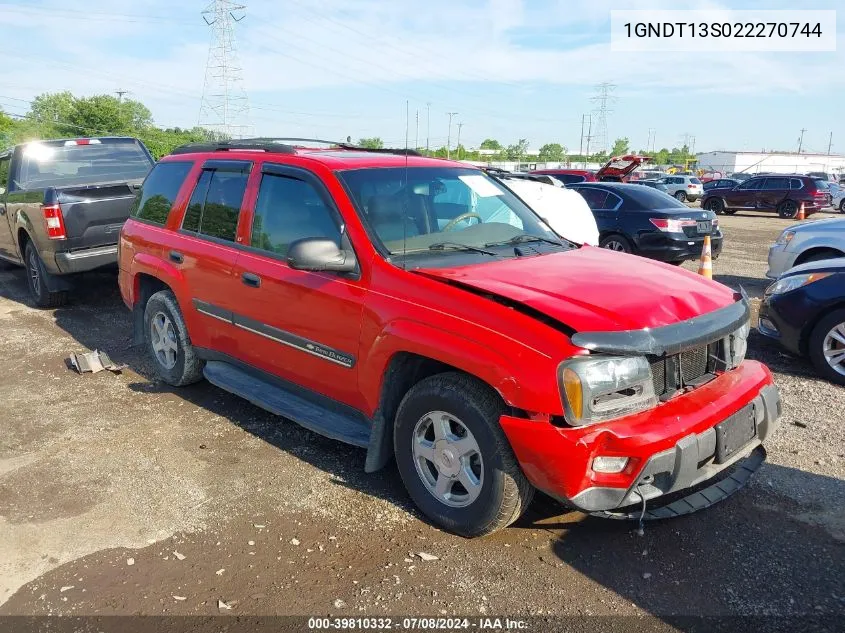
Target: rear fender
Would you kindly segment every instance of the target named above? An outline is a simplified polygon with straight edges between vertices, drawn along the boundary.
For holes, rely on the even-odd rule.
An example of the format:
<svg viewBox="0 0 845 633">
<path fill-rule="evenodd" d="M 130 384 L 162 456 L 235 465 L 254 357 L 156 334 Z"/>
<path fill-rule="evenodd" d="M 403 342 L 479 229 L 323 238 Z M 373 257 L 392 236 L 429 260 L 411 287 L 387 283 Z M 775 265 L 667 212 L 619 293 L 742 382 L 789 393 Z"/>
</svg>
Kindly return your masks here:
<svg viewBox="0 0 845 633">
<path fill-rule="evenodd" d="M 138 252 L 133 259 L 130 267 L 131 275 L 133 330 L 133 343 L 137 345 L 143 343 L 143 321 L 146 302 L 149 297 L 142 293 L 141 283 L 142 275 L 148 275 L 158 280 L 169 287 L 176 297 L 182 311 L 185 315 L 189 299 L 187 284 L 182 271 L 171 264 L 153 255 Z"/>
</svg>

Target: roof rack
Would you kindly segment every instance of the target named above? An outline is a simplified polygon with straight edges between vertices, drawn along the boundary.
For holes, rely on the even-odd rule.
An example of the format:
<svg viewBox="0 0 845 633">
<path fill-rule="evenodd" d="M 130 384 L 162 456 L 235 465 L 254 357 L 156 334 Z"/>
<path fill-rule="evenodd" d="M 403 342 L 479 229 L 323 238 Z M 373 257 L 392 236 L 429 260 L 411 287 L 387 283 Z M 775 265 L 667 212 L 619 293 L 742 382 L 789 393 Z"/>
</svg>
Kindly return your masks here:
<svg viewBox="0 0 845 633">
<path fill-rule="evenodd" d="M 365 152 L 393 154 L 415 156 L 422 156 L 418 151 L 409 149 L 369 148 L 357 146 L 349 143 L 297 137 L 281 138 L 265 138 L 237 139 L 223 141 L 191 143 L 175 148 L 170 154 L 181 154 L 207 152 L 247 150 L 291 154 L 296 153 L 297 148 L 302 148 L 301 143 L 316 143 L 328 145 L 335 148 Z"/>
</svg>

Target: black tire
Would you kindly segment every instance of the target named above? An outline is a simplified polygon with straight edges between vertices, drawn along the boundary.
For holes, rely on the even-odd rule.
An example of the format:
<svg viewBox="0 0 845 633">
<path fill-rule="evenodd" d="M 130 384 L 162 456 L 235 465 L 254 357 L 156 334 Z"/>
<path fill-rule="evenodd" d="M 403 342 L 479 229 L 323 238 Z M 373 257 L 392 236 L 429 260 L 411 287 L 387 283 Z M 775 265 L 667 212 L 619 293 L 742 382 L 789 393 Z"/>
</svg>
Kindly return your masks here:
<svg viewBox="0 0 845 633">
<path fill-rule="evenodd" d="M 50 292 L 46 286 L 51 275 L 46 270 L 35 247 L 32 242 L 27 242 L 25 249 L 24 261 L 29 291 L 35 305 L 40 308 L 55 308 L 64 305 L 67 301 L 67 291 Z"/>
<path fill-rule="evenodd" d="M 798 204 L 792 200 L 785 200 L 778 205 L 777 210 L 779 217 L 785 219 L 793 219 L 797 216 L 799 208 Z"/>
<path fill-rule="evenodd" d="M 737 210 L 735 209 L 729 209 L 725 208 L 723 211 L 723 214 L 726 215 L 733 215 L 737 213 Z"/>
<path fill-rule="evenodd" d="M 686 193 L 683 191 L 677 191 L 674 195 L 675 198 L 681 202 L 686 202 L 687 198 Z"/>
<path fill-rule="evenodd" d="M 723 201 L 719 198 L 712 198 L 707 200 L 704 206 L 705 209 L 711 211 L 717 215 L 725 214 L 725 206 Z"/>
<path fill-rule="evenodd" d="M 837 372 L 827 361 L 824 355 L 824 342 L 827 335 L 839 324 L 845 330 L 845 309 L 839 309 L 831 312 L 822 318 L 813 329 L 808 339 L 807 347 L 810 359 L 819 373 L 828 380 L 840 385 L 845 385 L 845 374 Z M 845 345 L 837 343 L 839 349 L 845 350 Z"/>
<path fill-rule="evenodd" d="M 630 240 L 623 235 L 615 233 L 614 234 L 610 234 L 601 239 L 599 245 L 600 247 L 619 252 L 632 253 L 634 252 L 634 247 Z"/>
<path fill-rule="evenodd" d="M 407 491 L 420 510 L 436 524 L 453 533 L 467 537 L 482 536 L 508 526 L 519 518 L 533 499 L 534 489 L 523 474 L 499 422 L 503 407 L 502 401 L 492 389 L 473 377 L 455 371 L 425 378 L 410 389 L 401 402 L 396 417 L 394 435 L 394 447 L 397 466 Z M 415 429 L 431 412 L 444 412 L 457 419 L 470 431 L 477 444 L 481 458 L 480 492 L 472 502 L 462 507 L 453 507 L 442 501 L 428 488 L 418 470 L 414 455 Z"/>
<path fill-rule="evenodd" d="M 173 386 L 183 386 L 197 382 L 203 378 L 204 362 L 197 357 L 190 340 L 182 314 L 174 294 L 167 289 L 151 295 L 145 307 L 144 316 L 144 329 L 145 345 L 157 375 L 164 382 Z M 161 316 L 165 317 L 170 327 L 167 331 L 172 335 L 167 338 L 175 347 L 173 354 L 173 362 L 171 366 L 154 348 L 153 320 Z M 169 353 L 164 354 L 169 357 Z"/>
<path fill-rule="evenodd" d="M 841 213 L 845 213 L 845 198 L 843 198 L 843 199 L 840 203 L 839 208 L 839 212 Z"/>
</svg>

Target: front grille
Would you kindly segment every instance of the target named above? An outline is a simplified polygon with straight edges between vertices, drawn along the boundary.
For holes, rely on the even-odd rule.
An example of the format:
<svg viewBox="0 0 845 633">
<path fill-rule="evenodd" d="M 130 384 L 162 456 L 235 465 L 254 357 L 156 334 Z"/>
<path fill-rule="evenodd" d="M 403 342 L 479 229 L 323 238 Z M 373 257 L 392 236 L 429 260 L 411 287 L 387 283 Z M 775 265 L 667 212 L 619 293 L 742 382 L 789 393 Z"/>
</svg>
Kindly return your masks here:
<svg viewBox="0 0 845 633">
<path fill-rule="evenodd" d="M 686 387 L 699 381 L 715 371 L 719 342 L 704 345 L 687 350 L 679 354 L 662 357 L 650 357 L 650 365 L 652 373 L 654 390 L 657 397 L 670 396 Z"/>
</svg>

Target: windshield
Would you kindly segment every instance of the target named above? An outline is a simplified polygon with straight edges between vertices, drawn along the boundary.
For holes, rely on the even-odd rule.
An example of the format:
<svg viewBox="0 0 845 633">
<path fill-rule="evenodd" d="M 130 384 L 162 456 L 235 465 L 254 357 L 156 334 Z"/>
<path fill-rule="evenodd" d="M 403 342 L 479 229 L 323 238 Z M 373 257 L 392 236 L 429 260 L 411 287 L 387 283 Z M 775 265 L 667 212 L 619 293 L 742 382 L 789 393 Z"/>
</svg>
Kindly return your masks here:
<svg viewBox="0 0 845 633">
<path fill-rule="evenodd" d="M 559 240 L 556 234 L 510 191 L 481 171 L 451 167 L 415 168 L 360 168 L 338 173 L 362 216 L 384 246 L 391 254 L 434 253 L 449 249 L 483 249 L 516 239 Z"/>
<path fill-rule="evenodd" d="M 23 190 L 36 189 L 48 186 L 68 186 L 121 181 L 142 180 L 153 165 L 152 160 L 135 139 L 93 139 L 87 144 L 77 144 L 73 141 L 51 141 L 30 143 L 22 148 L 20 167 L 14 177 L 16 187 Z"/>
</svg>

